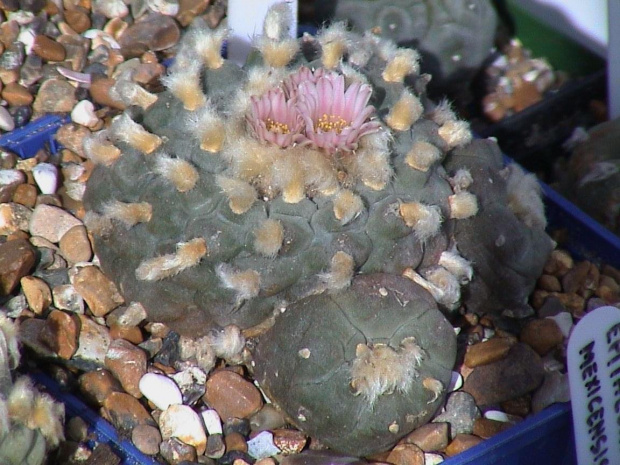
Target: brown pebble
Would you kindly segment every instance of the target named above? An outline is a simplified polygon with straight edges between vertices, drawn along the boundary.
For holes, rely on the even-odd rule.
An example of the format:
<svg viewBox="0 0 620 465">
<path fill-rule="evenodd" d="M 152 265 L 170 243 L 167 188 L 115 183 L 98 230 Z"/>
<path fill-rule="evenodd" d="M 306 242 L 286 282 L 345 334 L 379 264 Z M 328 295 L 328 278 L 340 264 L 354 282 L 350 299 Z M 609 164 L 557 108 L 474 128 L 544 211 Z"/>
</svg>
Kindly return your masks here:
<svg viewBox="0 0 620 465">
<path fill-rule="evenodd" d="M 531 395 L 526 395 L 507 400 L 500 404 L 502 409 L 507 414 L 524 418 L 531 412 Z"/>
<path fill-rule="evenodd" d="M 80 34 L 88 30 L 91 26 L 91 21 L 88 12 L 85 8 L 77 7 L 71 9 L 65 10 L 64 15 L 65 20 L 70 27 L 77 33 Z"/>
<path fill-rule="evenodd" d="M 205 12 L 205 11 L 211 2 L 208 0 L 179 0 L 179 10 L 176 16 L 177 21 L 184 27 L 188 26 L 196 16 L 200 15 Z"/>
<path fill-rule="evenodd" d="M 86 400 L 90 403 L 97 406 L 102 406 L 106 398 L 110 396 L 114 392 L 122 392 L 122 387 L 119 382 L 108 370 L 100 368 L 83 374 L 79 377 L 78 382 L 81 392 Z"/>
<path fill-rule="evenodd" d="M 544 271 L 546 274 L 550 274 L 554 275 L 558 277 L 562 277 L 570 269 L 574 266 L 573 260 L 569 253 L 565 251 L 560 249 L 555 249 L 551 254 L 547 262 L 544 267 Z"/>
<path fill-rule="evenodd" d="M 562 343 L 564 339 L 562 332 L 554 320 L 547 318 L 530 320 L 523 328 L 520 335 L 520 341 L 529 345 L 541 356 L 545 355 L 558 345 Z"/>
<path fill-rule="evenodd" d="M 540 385 L 544 377 L 544 370 L 543 363 L 539 355 L 528 345 L 521 343 L 516 343 L 511 348 L 505 358 L 490 364 L 476 367 L 465 380 L 462 390 L 472 395 L 479 406 L 495 404 L 529 393 Z"/>
<path fill-rule="evenodd" d="M 254 465 L 277 465 L 277 462 L 271 457 L 265 457 L 267 458 L 262 458 L 256 461 Z"/>
<path fill-rule="evenodd" d="M 66 56 L 66 51 L 63 45 L 52 39 L 42 34 L 40 34 L 35 37 L 32 49 L 34 53 L 43 59 L 43 60 L 55 62 L 63 61 Z"/>
<path fill-rule="evenodd" d="M 113 99 L 109 94 L 110 88 L 117 82 L 111 78 L 95 78 L 92 82 L 89 91 L 91 97 L 95 103 L 102 105 L 111 107 L 116 109 L 123 110 L 126 108 L 125 104 L 119 100 Z"/>
<path fill-rule="evenodd" d="M 174 19 L 168 16 L 152 13 L 142 20 L 134 23 L 126 29 L 119 39 L 123 54 L 127 58 L 138 57 L 148 50 L 155 51 L 159 51 L 167 49 L 177 44 L 180 38 L 180 28 Z"/>
<path fill-rule="evenodd" d="M 74 314 L 70 314 L 59 310 L 52 310 L 46 319 L 46 323 L 41 332 L 39 338 L 47 347 L 63 359 L 68 360 L 77 352 L 80 324 L 79 318 Z"/>
<path fill-rule="evenodd" d="M 21 239 L 17 239 L 0 245 L 0 296 L 10 295 L 20 282 L 21 278 L 27 275 L 31 271 L 35 264 L 36 256 L 33 248 L 28 241 Z"/>
<path fill-rule="evenodd" d="M 113 392 L 103 401 L 102 412 L 103 416 L 109 420 L 115 427 L 123 432 L 129 432 L 138 425 L 145 424 L 155 426 L 155 422 L 149 413 L 135 397 L 123 392 Z"/>
<path fill-rule="evenodd" d="M 137 426 L 132 430 L 131 437 L 132 443 L 143 453 L 147 455 L 155 455 L 159 452 L 159 448 L 162 438 L 158 428 L 150 425 L 142 424 Z"/>
<path fill-rule="evenodd" d="M 578 263 L 568 271 L 562 278 L 562 288 L 565 293 L 576 293 L 584 284 L 590 268 L 590 262 L 586 261 L 583 261 Z"/>
<path fill-rule="evenodd" d="M 514 338 L 494 337 L 485 341 L 469 346 L 465 355 L 464 362 L 468 367 L 473 368 L 477 366 L 488 364 L 504 358 L 511 348 L 516 342 Z"/>
<path fill-rule="evenodd" d="M 59 242 L 59 245 L 62 256 L 70 263 L 87 262 L 92 258 L 92 250 L 90 241 L 86 229 L 83 225 L 79 225 L 73 227 L 62 236 Z"/>
<path fill-rule="evenodd" d="M 451 457 L 456 455 L 477 445 L 483 441 L 483 439 L 477 436 L 469 434 L 457 434 L 454 440 L 446 447 L 445 452 L 447 456 Z"/>
<path fill-rule="evenodd" d="M 227 446 L 223 437 L 222 434 L 213 434 L 208 436 L 205 450 L 204 455 L 212 459 L 218 459 L 222 457 L 224 453 L 228 451 Z"/>
<path fill-rule="evenodd" d="M 446 422 L 431 422 L 416 429 L 401 440 L 401 442 L 414 444 L 425 452 L 432 452 L 442 450 L 449 444 L 449 432 L 450 424 Z"/>
<path fill-rule="evenodd" d="M 67 150 L 63 150 L 62 154 L 64 163 L 71 161 L 78 163 L 81 163 L 83 158 L 86 158 L 83 148 L 83 144 L 86 137 L 89 137 L 91 133 L 88 128 L 74 123 L 70 123 L 62 126 L 56 131 L 55 139 Z M 73 155 L 77 154 L 80 158 L 69 160 L 68 159 L 67 151 L 71 151 Z"/>
<path fill-rule="evenodd" d="M 620 284 L 620 270 L 610 265 L 606 264 L 602 266 L 601 270 L 601 274 L 608 276 L 612 278 L 618 283 Z"/>
<path fill-rule="evenodd" d="M 12 106 L 19 106 L 30 105 L 34 99 L 32 95 L 29 90 L 25 87 L 15 82 L 7 85 L 2 89 L 2 98 L 7 101 L 8 104 Z"/>
<path fill-rule="evenodd" d="M 29 228 L 29 224 L 32 214 L 32 209 L 18 203 L 0 203 L 0 235 L 7 235 L 22 230 L 27 231 Z"/>
<path fill-rule="evenodd" d="M 583 314 L 585 306 L 585 301 L 584 297 L 574 293 L 553 293 L 549 295 L 555 296 L 574 317 L 579 318 L 584 315 Z"/>
<path fill-rule="evenodd" d="M 543 290 L 550 292 L 562 292 L 562 287 L 560 281 L 556 276 L 548 274 L 544 274 L 540 276 L 537 282 L 537 287 Z"/>
<path fill-rule="evenodd" d="M 175 438 L 171 438 L 163 441 L 160 445 L 160 453 L 167 463 L 174 465 L 187 462 L 195 462 L 197 458 L 197 453 L 194 447 L 184 443 Z"/>
<path fill-rule="evenodd" d="M 211 374 L 206 384 L 206 392 L 203 398 L 206 403 L 217 411 L 223 422 L 230 418 L 247 418 L 259 411 L 263 404 L 262 397 L 259 390 L 251 383 L 238 374 L 228 370 L 220 370 Z"/>
<path fill-rule="evenodd" d="M 115 308 L 124 303 L 124 299 L 120 294 L 115 284 L 96 266 L 85 266 L 79 268 L 74 274 L 70 276 L 71 282 L 79 294 L 83 297 L 93 314 L 99 317 L 104 316 Z"/>
<path fill-rule="evenodd" d="M 33 103 L 33 109 L 36 114 L 51 113 L 70 113 L 77 102 L 75 96 L 76 90 L 68 81 L 58 78 L 52 78 L 43 82 L 39 89 L 36 97 Z"/>
<path fill-rule="evenodd" d="M 139 380 L 146 374 L 147 368 L 147 360 L 146 353 L 142 350 L 124 339 L 116 339 L 111 342 L 105 357 L 105 366 L 120 382 L 126 392 L 137 398 L 143 397 L 139 387 Z"/>
<path fill-rule="evenodd" d="M 248 448 L 247 442 L 244 436 L 237 432 L 231 432 L 224 437 L 226 447 L 226 451 L 234 451 L 247 452 Z"/>
<path fill-rule="evenodd" d="M 36 203 L 37 195 L 37 189 L 34 185 L 28 184 L 19 184 L 16 188 L 13 194 L 13 202 L 23 205 L 29 208 L 34 208 Z"/>
<path fill-rule="evenodd" d="M 425 462 L 424 453 L 420 448 L 413 444 L 409 443 L 404 443 L 396 446 L 390 451 L 385 460 L 387 462 L 394 465 L 424 465 Z"/>
<path fill-rule="evenodd" d="M 603 299 L 608 303 L 612 303 L 620 301 L 620 286 L 615 279 L 609 276 L 605 275 L 601 275 L 597 289 L 595 291 L 595 295 Z"/>
<path fill-rule="evenodd" d="M 21 278 L 20 283 L 30 309 L 36 314 L 40 315 L 52 304 L 52 293 L 48 284 L 42 279 L 32 276 L 25 276 Z"/>
<path fill-rule="evenodd" d="M 272 430 L 274 445 L 280 449 L 283 455 L 298 454 L 303 450 L 308 440 L 305 434 L 298 430 L 281 428 Z"/>
<path fill-rule="evenodd" d="M 507 422 L 503 422 L 482 417 L 478 418 L 474 421 L 473 434 L 482 438 L 483 439 L 487 439 L 493 436 L 498 433 L 510 428 L 512 424 Z"/>
<path fill-rule="evenodd" d="M 110 328 L 110 337 L 113 339 L 123 339 L 137 345 L 144 341 L 144 337 L 140 328 L 135 326 L 111 325 Z"/>
</svg>

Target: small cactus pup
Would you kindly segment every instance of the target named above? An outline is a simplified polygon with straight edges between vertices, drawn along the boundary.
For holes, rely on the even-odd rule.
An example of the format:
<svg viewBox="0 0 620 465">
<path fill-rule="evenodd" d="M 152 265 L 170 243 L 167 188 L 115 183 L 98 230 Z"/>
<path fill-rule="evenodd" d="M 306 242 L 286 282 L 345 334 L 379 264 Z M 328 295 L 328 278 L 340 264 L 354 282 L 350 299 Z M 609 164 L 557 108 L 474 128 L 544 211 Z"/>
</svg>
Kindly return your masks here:
<svg viewBox="0 0 620 465">
<path fill-rule="evenodd" d="M 244 337 L 259 337 L 256 374 L 293 423 L 338 449 L 362 454 L 385 449 L 414 427 L 429 420 L 444 398 L 455 354 L 454 333 L 443 315 L 470 305 L 485 313 L 523 305 L 553 245 L 544 230 L 544 211 L 530 178 L 515 168 L 504 169 L 495 142 L 488 140 L 473 141 L 468 123 L 458 119 L 447 103 L 434 104 L 425 97 L 426 75 L 420 74 L 416 53 L 368 33 L 359 35 L 338 24 L 294 42 L 287 37 L 284 9 L 277 6 L 268 12 L 263 35 L 256 40 L 256 50 L 242 68 L 219 56 L 226 29 L 211 30 L 197 19 L 183 39 L 176 60 L 164 81 L 167 91 L 133 105 L 127 95 L 127 110 L 85 143 L 85 151 L 96 165 L 84 195 L 87 222 L 102 269 L 116 282 L 127 301 L 142 303 L 150 321 L 162 322 L 184 337 L 199 340 L 213 331 L 240 328 Z M 304 374 L 285 389 L 278 379 L 293 359 Z M 340 403 L 326 411 L 316 399 L 329 399 L 336 392 Z M 349 438 L 355 449 L 334 438 L 338 435 Z M 305 422 L 300 419 L 299 407 L 309 408 Z M 481 290 L 480 296 L 466 292 L 471 285 Z M 302 339 L 306 327 L 312 340 Z"/>
<path fill-rule="evenodd" d="M 259 344 L 255 356 L 255 377 L 266 394 L 288 415 L 291 422 L 332 449 L 354 456 L 363 456 L 387 449 L 415 428 L 428 422 L 442 404 L 455 362 L 456 340 L 453 328 L 437 308 L 437 304 L 429 292 L 406 278 L 384 273 L 357 276 L 346 290 L 307 298 L 290 305 Z"/>
</svg>

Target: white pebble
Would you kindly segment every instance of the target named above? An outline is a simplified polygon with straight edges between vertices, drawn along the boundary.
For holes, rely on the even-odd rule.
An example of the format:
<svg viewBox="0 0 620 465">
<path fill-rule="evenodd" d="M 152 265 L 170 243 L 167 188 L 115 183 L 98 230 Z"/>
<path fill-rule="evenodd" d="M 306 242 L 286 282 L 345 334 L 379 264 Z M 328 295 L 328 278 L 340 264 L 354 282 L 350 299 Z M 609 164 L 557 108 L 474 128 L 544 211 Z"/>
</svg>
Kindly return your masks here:
<svg viewBox="0 0 620 465">
<path fill-rule="evenodd" d="M 91 46 L 98 42 L 104 41 L 110 48 L 118 50 L 122 48 L 120 45 L 111 35 L 104 32 L 100 30 L 95 29 L 91 29 L 86 31 L 82 34 L 85 38 L 90 39 L 92 42 Z"/>
<path fill-rule="evenodd" d="M 82 125 L 89 128 L 96 126 L 99 121 L 99 119 L 95 113 L 94 104 L 88 100 L 82 100 L 76 104 L 71 113 L 71 118 L 74 123 Z"/>
<path fill-rule="evenodd" d="M 207 409 L 200 412 L 202 418 L 205 425 L 207 431 L 209 435 L 219 434 L 223 433 L 220 415 L 215 410 L 211 409 Z"/>
<path fill-rule="evenodd" d="M 123 18 L 129 14 L 129 9 L 122 0 L 94 0 L 93 11 L 101 13 L 108 18 L 111 19 L 118 17 Z"/>
<path fill-rule="evenodd" d="M 505 412 L 498 410 L 489 410 L 484 413 L 484 418 L 496 421 L 503 422 L 509 422 L 511 421 L 509 417 Z"/>
<path fill-rule="evenodd" d="M 564 337 L 564 338 L 568 338 L 572 329 L 574 325 L 572 315 L 568 312 L 561 312 L 557 314 L 547 318 L 554 320 L 561 331 Z"/>
<path fill-rule="evenodd" d="M 27 180 L 24 174 L 21 170 L 11 169 L 4 169 L 0 171 L 0 186 L 4 186 L 9 185 L 15 183 L 23 183 Z"/>
<path fill-rule="evenodd" d="M 13 118 L 5 107 L 0 106 L 0 130 L 8 132 L 11 131 L 15 128 L 15 124 Z"/>
<path fill-rule="evenodd" d="M 459 372 L 453 371 L 452 370 L 451 380 L 448 388 L 448 392 L 451 392 L 456 391 L 462 387 L 464 382 L 463 377 Z"/>
<path fill-rule="evenodd" d="M 86 184 L 79 182 L 65 182 L 64 186 L 66 190 L 67 195 L 74 200 L 78 201 L 82 201 L 86 188 Z"/>
<path fill-rule="evenodd" d="M 275 455 L 281 452 L 279 448 L 274 444 L 272 432 L 267 431 L 263 431 L 247 442 L 248 450 L 248 454 L 257 460 Z"/>
<path fill-rule="evenodd" d="M 424 464 L 427 465 L 437 465 L 445 461 L 442 455 L 435 453 L 424 453 Z"/>
<path fill-rule="evenodd" d="M 17 38 L 17 41 L 23 44 L 25 49 L 26 54 L 29 55 L 32 53 L 32 48 L 34 44 L 36 34 L 32 29 L 26 28 L 22 28 L 22 29 Z"/>
<path fill-rule="evenodd" d="M 33 12 L 26 11 L 22 10 L 12 12 L 8 13 L 7 18 L 7 22 L 14 21 L 21 26 L 29 24 L 34 20 L 35 16 Z"/>
<path fill-rule="evenodd" d="M 495 335 L 495 330 L 492 328 L 487 328 L 485 327 L 483 331 L 483 340 L 487 340 L 491 338 Z"/>
<path fill-rule="evenodd" d="M 58 186 L 58 172 L 57 167 L 49 163 L 38 163 L 32 170 L 33 177 L 40 190 L 44 194 L 54 194 Z"/>
<path fill-rule="evenodd" d="M 141 393 L 159 409 L 163 411 L 167 409 L 171 405 L 182 404 L 182 395 L 180 389 L 174 381 L 166 376 L 154 373 L 147 373 L 139 380 L 139 388 Z"/>
<path fill-rule="evenodd" d="M 178 439 L 187 444 L 194 446 L 198 454 L 202 455 L 206 448 L 207 437 L 199 415 L 190 407 L 185 405 L 171 405 L 159 416 L 159 427 L 163 439 L 167 439 L 173 437 Z"/>
<path fill-rule="evenodd" d="M 171 16 L 175 16 L 179 11 L 179 6 L 178 1 L 174 0 L 147 0 L 146 3 L 149 8 L 155 12 L 159 13 L 163 15 Z"/>
</svg>

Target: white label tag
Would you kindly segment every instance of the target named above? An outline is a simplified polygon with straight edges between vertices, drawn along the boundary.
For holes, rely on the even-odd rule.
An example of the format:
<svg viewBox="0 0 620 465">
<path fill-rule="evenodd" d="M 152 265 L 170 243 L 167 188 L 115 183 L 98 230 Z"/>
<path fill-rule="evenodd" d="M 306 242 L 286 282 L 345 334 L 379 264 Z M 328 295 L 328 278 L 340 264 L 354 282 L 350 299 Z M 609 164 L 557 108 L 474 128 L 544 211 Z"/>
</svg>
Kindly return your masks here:
<svg viewBox="0 0 620 465">
<path fill-rule="evenodd" d="M 575 440 L 578 461 L 579 465 L 620 465 L 620 309 L 606 305 L 587 314 L 575 327 L 569 340 L 568 349 L 568 369 Z"/>
</svg>

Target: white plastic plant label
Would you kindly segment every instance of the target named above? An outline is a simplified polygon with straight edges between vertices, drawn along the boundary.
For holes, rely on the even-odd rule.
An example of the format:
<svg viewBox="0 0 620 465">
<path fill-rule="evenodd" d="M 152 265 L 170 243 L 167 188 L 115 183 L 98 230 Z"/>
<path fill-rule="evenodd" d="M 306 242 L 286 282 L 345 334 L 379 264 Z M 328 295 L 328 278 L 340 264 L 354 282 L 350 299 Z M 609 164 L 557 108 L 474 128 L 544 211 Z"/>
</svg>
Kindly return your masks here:
<svg viewBox="0 0 620 465">
<path fill-rule="evenodd" d="M 575 440 L 578 463 L 582 465 L 613 465 L 620 464 L 620 308 L 606 306 L 595 310 L 587 314 L 574 329 L 569 340 L 568 349 L 568 367 Z"/>
</svg>

